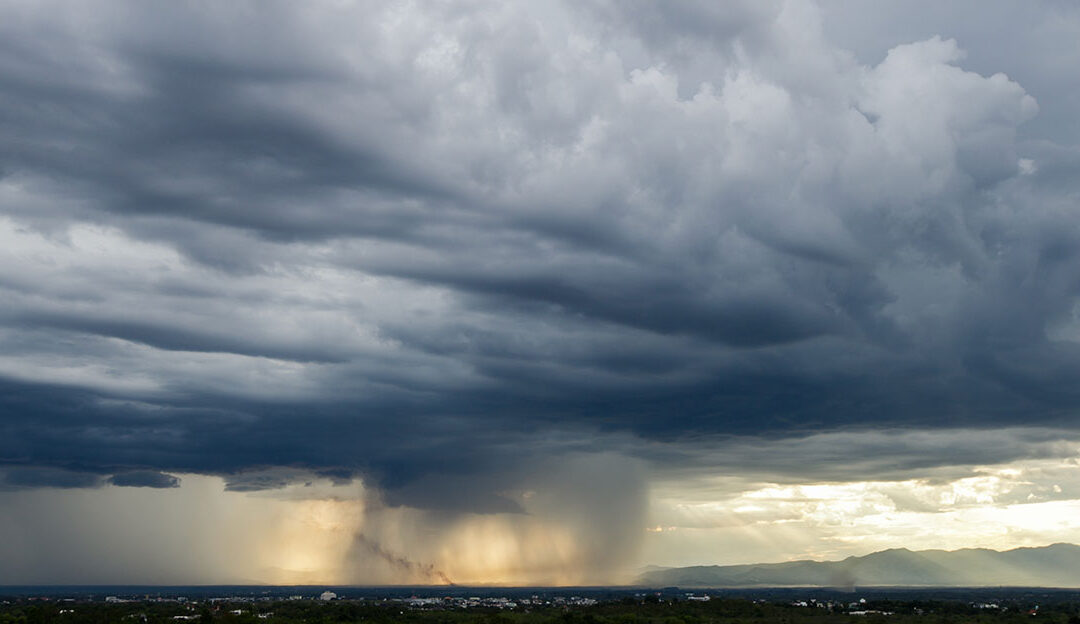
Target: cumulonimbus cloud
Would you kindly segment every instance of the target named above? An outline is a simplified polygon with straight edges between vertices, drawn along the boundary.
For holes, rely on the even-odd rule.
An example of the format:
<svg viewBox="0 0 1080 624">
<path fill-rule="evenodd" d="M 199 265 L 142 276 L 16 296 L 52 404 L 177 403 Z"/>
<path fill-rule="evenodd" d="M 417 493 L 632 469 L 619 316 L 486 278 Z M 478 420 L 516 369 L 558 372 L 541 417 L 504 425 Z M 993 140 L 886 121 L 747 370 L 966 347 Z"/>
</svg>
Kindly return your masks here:
<svg viewBox="0 0 1080 624">
<path fill-rule="evenodd" d="M 467 479 L 566 454 L 639 448 L 623 437 L 669 442 L 699 434 L 780 437 L 857 428 L 989 427 L 1019 423 L 1066 428 L 1079 401 L 1076 299 L 1080 243 L 1066 172 L 1076 170 L 1076 147 L 1025 141 L 1024 127 L 1042 105 L 1013 77 L 965 70 L 964 42 L 936 36 L 904 43 L 869 63 L 831 42 L 812 3 L 655 7 L 624 3 L 384 5 L 114 5 L 108 20 L 89 7 L 67 7 L 61 24 L 51 3 L 12 3 L 3 8 L 0 124 L 0 460 L 9 465 L 83 471 L 89 486 L 108 475 L 186 472 L 230 475 L 276 467 L 366 476 L 409 505 L 444 507 L 431 480 Z M 465 507 L 502 512 L 515 510 L 494 480 Z M 233 477 L 236 487 L 250 489 L 279 483 Z M 656 462 L 688 455 L 647 453 Z"/>
</svg>

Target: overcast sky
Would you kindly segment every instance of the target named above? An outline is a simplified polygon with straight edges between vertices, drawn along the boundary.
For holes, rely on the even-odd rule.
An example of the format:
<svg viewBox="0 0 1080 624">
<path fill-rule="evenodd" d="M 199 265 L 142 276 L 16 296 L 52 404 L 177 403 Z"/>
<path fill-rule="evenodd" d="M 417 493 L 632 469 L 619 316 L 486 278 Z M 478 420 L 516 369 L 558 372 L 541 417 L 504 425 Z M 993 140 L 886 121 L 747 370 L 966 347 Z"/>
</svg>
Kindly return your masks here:
<svg viewBox="0 0 1080 624">
<path fill-rule="evenodd" d="M 636 2 L 79 2 L 0 0 L 0 532 L 0 582 L 442 582 L 618 582 L 637 566 L 839 557 L 887 547 L 1008 547 L 1080 540 L 1080 85 L 1080 6 L 1070 2 Z"/>
</svg>

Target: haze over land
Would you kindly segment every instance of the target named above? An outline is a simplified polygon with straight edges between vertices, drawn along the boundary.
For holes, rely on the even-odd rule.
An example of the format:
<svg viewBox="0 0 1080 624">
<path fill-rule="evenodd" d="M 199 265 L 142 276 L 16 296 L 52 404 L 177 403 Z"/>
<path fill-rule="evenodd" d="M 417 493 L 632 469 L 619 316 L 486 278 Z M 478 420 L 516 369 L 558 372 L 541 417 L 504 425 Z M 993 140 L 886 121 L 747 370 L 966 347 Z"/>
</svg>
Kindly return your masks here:
<svg viewBox="0 0 1080 624">
<path fill-rule="evenodd" d="M 193 2 L 0 0 L 0 583 L 628 583 L 642 565 L 682 566 L 845 558 L 887 549 L 1011 548 L 1080 541 L 1080 48 L 1080 4 L 1054 1 L 707 1 Z"/>
<path fill-rule="evenodd" d="M 893 549 L 837 561 L 799 561 L 786 563 L 725 566 L 698 566 L 648 570 L 639 577 L 638 584 L 653 587 L 673 586 L 686 587 L 829 587 L 843 589 L 879 586 L 904 587 L 1080 587 L 1080 545 L 1056 544 L 1040 548 L 1020 548 L 1002 552 L 986 549 L 967 549 L 954 551 Z"/>
</svg>

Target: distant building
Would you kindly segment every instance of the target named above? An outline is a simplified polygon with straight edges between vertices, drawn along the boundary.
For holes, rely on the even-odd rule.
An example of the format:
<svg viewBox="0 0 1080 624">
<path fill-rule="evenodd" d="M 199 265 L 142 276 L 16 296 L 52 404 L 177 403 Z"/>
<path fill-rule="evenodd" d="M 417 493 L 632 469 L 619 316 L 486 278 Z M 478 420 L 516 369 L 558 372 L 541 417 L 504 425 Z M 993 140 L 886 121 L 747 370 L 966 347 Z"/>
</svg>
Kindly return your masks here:
<svg viewBox="0 0 1080 624">
<path fill-rule="evenodd" d="M 337 594 L 333 592 L 329 591 L 324 591 L 319 597 L 320 600 L 327 601 L 337 599 Z"/>
</svg>

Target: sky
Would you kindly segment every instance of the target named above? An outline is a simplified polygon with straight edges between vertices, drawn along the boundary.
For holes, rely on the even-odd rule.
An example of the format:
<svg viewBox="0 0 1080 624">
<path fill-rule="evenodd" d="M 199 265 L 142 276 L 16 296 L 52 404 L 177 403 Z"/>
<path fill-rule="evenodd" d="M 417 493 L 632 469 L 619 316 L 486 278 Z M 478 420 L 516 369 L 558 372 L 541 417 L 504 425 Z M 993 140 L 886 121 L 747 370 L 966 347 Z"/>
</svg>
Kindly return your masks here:
<svg viewBox="0 0 1080 624">
<path fill-rule="evenodd" d="M 1011 548 L 1080 541 L 1080 86 L 1080 5 L 1062 1 L 674 1 L 227 2 L 0 0 L 0 583 L 626 583 L 643 567 L 833 559 L 889 548 Z"/>
</svg>

